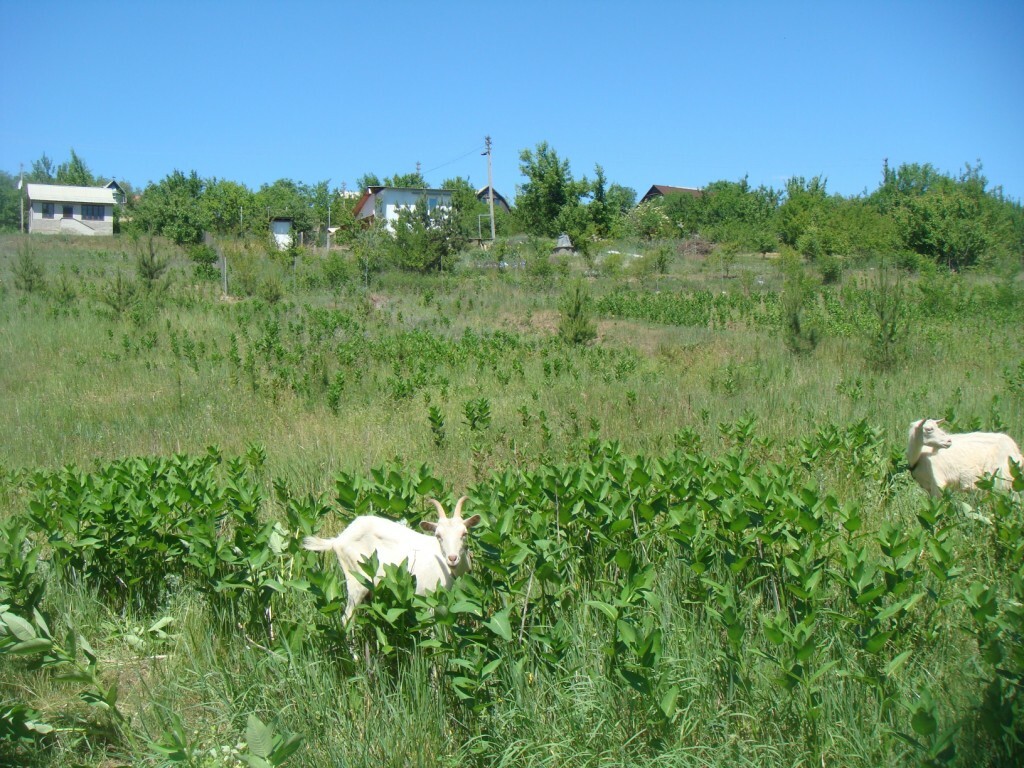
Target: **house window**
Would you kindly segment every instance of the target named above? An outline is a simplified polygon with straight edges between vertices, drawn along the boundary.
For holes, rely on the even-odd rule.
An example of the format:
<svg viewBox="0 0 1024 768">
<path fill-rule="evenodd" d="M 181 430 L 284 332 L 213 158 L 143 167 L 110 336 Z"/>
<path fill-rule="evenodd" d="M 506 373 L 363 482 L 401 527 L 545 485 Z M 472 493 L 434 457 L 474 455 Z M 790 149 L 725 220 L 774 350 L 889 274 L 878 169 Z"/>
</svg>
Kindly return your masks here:
<svg viewBox="0 0 1024 768">
<path fill-rule="evenodd" d="M 63 214 L 62 212 L 63 218 L 73 218 L 73 212 L 74 208 L 73 205 L 64 205 L 62 208 Z"/>
<path fill-rule="evenodd" d="M 44 202 L 42 205 L 42 217 L 45 218 L 50 219 L 54 218 L 55 212 L 55 207 L 53 202 L 48 203 Z"/>
<path fill-rule="evenodd" d="M 105 209 L 103 205 L 82 205 L 82 218 L 85 220 L 98 220 L 102 221 L 104 218 Z"/>
</svg>

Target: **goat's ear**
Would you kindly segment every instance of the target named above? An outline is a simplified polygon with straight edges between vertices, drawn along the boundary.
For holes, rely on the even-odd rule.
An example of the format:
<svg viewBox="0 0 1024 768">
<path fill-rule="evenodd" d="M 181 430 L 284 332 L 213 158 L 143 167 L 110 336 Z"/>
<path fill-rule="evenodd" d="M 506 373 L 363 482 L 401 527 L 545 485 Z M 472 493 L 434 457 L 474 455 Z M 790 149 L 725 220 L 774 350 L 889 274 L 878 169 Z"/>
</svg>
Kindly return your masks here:
<svg viewBox="0 0 1024 768">
<path fill-rule="evenodd" d="M 476 514 L 463 521 L 467 528 L 471 528 L 475 526 L 479 523 L 481 518 L 479 514 Z"/>
<path fill-rule="evenodd" d="M 432 533 L 436 531 L 437 527 L 437 523 L 432 521 L 421 521 L 420 524 L 421 529 Z"/>
</svg>

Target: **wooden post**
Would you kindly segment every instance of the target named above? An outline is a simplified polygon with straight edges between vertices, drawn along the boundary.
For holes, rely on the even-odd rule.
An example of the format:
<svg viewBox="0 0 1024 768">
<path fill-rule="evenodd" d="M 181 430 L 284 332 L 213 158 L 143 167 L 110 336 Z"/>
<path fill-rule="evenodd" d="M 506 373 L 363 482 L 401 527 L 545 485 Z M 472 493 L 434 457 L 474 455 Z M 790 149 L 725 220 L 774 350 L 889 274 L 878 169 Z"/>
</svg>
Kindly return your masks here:
<svg viewBox="0 0 1024 768">
<path fill-rule="evenodd" d="M 486 153 L 488 161 L 488 187 L 489 209 L 491 229 L 491 237 L 492 243 L 496 238 L 496 233 L 494 215 L 494 196 L 492 170 L 491 151 L 491 137 L 486 135 L 485 140 Z"/>
</svg>

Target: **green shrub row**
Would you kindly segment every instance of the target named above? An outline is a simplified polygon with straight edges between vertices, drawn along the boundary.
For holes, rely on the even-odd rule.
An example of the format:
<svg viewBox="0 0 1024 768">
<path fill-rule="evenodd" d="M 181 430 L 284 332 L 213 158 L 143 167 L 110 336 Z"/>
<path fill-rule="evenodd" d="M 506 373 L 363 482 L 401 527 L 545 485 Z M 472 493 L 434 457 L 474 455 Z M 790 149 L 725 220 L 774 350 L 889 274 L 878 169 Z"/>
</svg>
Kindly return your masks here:
<svg viewBox="0 0 1024 768">
<path fill-rule="evenodd" d="M 114 611 L 158 617 L 175 591 L 192 591 L 205 602 L 225 633 L 239 632 L 263 649 L 292 658 L 328 654 L 346 675 L 359 673 L 350 650 L 371 646 L 397 673 L 405 658 L 426 654 L 441 673 L 435 682 L 455 706 L 478 715 L 506 696 L 512 671 L 528 669 L 567 683 L 579 675 L 601 674 L 655 751 L 686 707 L 707 696 L 727 709 L 765 700 L 799 734 L 808 759 L 820 758 L 829 690 L 852 685 L 876 707 L 889 737 L 935 765 L 951 758 L 965 733 L 986 730 L 1002 756 L 1021 755 L 1024 671 L 1024 507 L 1019 496 L 982 491 L 977 508 L 983 527 L 950 498 L 922 501 L 914 518 L 867 524 L 873 517 L 817 487 L 806 470 L 823 461 L 843 462 L 852 477 L 884 494 L 903 467 L 885 452 L 877 432 L 864 423 L 845 430 L 825 429 L 794 446 L 792 461 L 767 464 L 752 420 L 720 427 L 732 448 L 715 458 L 691 446 L 660 457 L 625 455 L 616 443 L 591 441 L 589 461 L 493 475 L 468 490 L 471 506 L 487 522 L 474 538 L 474 570 L 451 590 L 417 596 L 409 572 L 390 566 L 347 634 L 338 623 L 345 596 L 338 566 L 300 548 L 303 535 L 335 530 L 357 514 L 377 514 L 414 523 L 430 513 L 424 497 L 446 497 L 443 482 L 427 466 L 338 475 L 333 500 L 297 495 L 280 479 L 267 489 L 262 448 L 232 459 L 211 448 L 206 455 L 126 459 L 86 472 L 73 468 L 8 478 L 31 498 L 25 511 L 4 521 L 0 545 L 0 654 L 19 666 L 70 666 L 84 701 L 102 710 L 105 726 L 119 732 L 118 697 L 72 626 L 63 645 L 55 640 L 61 617 L 47 615 L 47 590 L 55 581 L 88 586 Z M 715 673 L 699 686 L 678 677 L 667 653 L 675 632 L 688 621 L 704 623 L 719 641 L 709 649 Z M 9 670 L 0 689 L 0 744 L 36 739 L 50 726 L 16 694 Z M 973 654 L 973 674 L 954 691 L 933 689 L 927 666 L 952 648 Z M 582 630 L 596 637 L 597 659 L 580 652 Z"/>
</svg>

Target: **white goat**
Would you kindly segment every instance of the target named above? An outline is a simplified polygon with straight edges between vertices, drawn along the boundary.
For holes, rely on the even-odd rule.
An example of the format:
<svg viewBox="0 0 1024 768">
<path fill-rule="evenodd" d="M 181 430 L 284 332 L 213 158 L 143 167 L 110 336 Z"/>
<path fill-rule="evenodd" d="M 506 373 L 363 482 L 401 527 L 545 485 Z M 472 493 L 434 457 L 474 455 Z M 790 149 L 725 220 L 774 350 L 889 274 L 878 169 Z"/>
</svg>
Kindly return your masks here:
<svg viewBox="0 0 1024 768">
<path fill-rule="evenodd" d="M 938 425 L 944 420 L 923 419 L 911 423 L 909 430 L 906 457 L 912 475 L 919 485 L 933 496 L 939 496 L 947 486 L 964 489 L 974 488 L 977 481 L 987 474 L 995 475 L 997 488 L 1008 489 L 1012 480 L 1009 462 L 1024 463 L 1020 449 L 1013 439 L 1002 433 L 977 432 L 953 434 L 947 433 Z"/>
<path fill-rule="evenodd" d="M 468 531 L 480 521 L 479 514 L 463 520 L 461 516 L 462 506 L 468 497 L 463 496 L 457 502 L 451 517 L 447 517 L 443 506 L 435 499 L 429 499 L 437 508 L 439 516 L 438 522 L 422 521 L 419 527 L 435 535 L 420 534 L 401 523 L 374 516 L 358 516 L 337 537 L 326 539 L 311 536 L 304 538 L 303 547 L 313 551 L 334 550 L 346 578 L 348 600 L 343 619 L 344 625 L 349 622 L 357 606 L 368 595 L 368 590 L 360 581 L 361 563 L 376 552 L 379 564 L 374 583 L 383 578 L 383 565 L 406 563 L 406 567 L 415 578 L 417 594 L 423 594 L 440 586 L 450 587 L 456 577 L 468 571 L 472 561 L 465 545 Z"/>
</svg>

